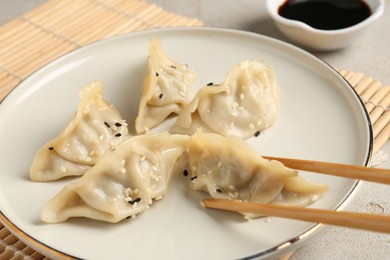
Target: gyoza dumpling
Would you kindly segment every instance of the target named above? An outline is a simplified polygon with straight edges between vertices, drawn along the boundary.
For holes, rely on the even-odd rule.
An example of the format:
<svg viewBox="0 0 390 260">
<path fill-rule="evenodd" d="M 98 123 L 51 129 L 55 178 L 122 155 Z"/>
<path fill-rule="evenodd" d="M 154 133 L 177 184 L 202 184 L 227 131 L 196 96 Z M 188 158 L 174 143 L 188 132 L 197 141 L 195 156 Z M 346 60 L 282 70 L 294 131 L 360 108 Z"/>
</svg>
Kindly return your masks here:
<svg viewBox="0 0 390 260">
<path fill-rule="evenodd" d="M 257 132 L 267 128 L 273 124 L 277 117 L 279 109 L 279 90 L 273 69 L 261 61 L 244 61 L 234 67 L 227 75 L 224 81 L 221 85 L 209 85 L 202 88 L 191 102 L 180 112 L 175 125 L 171 131 L 175 133 L 192 135 L 198 128 L 202 128 L 208 132 L 214 132 L 224 136 L 236 136 L 243 139 L 253 136 Z"/>
<path fill-rule="evenodd" d="M 310 183 L 299 176 L 297 171 L 286 167 L 279 162 L 267 160 L 263 158 L 245 142 L 235 137 L 225 137 L 212 133 L 205 133 L 199 131 L 192 136 L 188 151 L 189 163 L 188 169 L 191 173 L 191 188 L 195 190 L 201 190 L 209 193 L 213 198 L 222 199 L 231 199 L 261 203 L 267 203 L 288 204 L 300 206 L 305 206 L 312 203 L 318 199 L 328 188 L 324 185 Z M 250 214 L 245 214 L 248 216 L 254 216 Z"/>
<path fill-rule="evenodd" d="M 161 47 L 158 39 L 155 38 L 151 40 L 149 49 L 148 70 L 143 87 L 143 90 L 140 102 L 138 115 L 135 122 L 136 133 L 141 134 L 147 132 L 151 129 L 159 124 L 171 114 L 178 114 L 182 108 L 190 101 L 190 96 L 192 85 L 195 80 L 195 73 L 185 65 L 172 60 L 165 54 Z"/>
<path fill-rule="evenodd" d="M 48 142 L 39 150 L 34 159 L 30 169 L 30 178 L 34 181 L 50 181 L 59 179 L 66 176 L 77 176 L 81 175 L 96 163 L 99 158 L 106 152 L 120 143 L 127 137 L 128 133 L 127 125 L 116 108 L 103 99 L 103 83 L 100 81 L 96 81 L 83 87 L 80 93 L 80 102 L 75 116 L 66 127 L 61 134 Z"/>
<path fill-rule="evenodd" d="M 166 134 L 136 136 L 125 141 L 112 151 L 105 154 L 97 164 L 76 181 L 67 185 L 42 209 L 41 216 L 42 220 L 49 223 L 56 223 L 65 221 L 71 217 L 82 217 L 115 223 L 125 218 L 141 213 L 152 204 L 152 199 L 160 199 L 166 194 L 169 181 L 171 177 L 177 170 L 181 170 L 180 163 L 183 154 L 188 148 L 189 136 Z"/>
</svg>

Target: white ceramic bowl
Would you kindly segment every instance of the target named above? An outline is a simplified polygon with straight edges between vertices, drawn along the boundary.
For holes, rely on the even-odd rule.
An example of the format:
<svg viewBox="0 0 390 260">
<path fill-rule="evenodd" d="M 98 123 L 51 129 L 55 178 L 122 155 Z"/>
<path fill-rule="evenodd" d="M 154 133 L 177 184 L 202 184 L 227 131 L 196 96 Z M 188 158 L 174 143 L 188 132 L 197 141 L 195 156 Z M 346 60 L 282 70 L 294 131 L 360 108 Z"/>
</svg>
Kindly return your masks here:
<svg viewBox="0 0 390 260">
<path fill-rule="evenodd" d="M 364 0 L 371 9 L 372 13 L 367 19 L 353 26 L 337 30 L 324 30 L 316 29 L 303 22 L 287 19 L 278 14 L 278 8 L 287 0 L 267 0 L 266 4 L 269 15 L 274 21 L 277 26 L 286 36 L 299 45 L 315 50 L 328 51 L 344 48 L 354 41 L 368 26 L 382 15 L 384 10 L 384 0 Z"/>
</svg>

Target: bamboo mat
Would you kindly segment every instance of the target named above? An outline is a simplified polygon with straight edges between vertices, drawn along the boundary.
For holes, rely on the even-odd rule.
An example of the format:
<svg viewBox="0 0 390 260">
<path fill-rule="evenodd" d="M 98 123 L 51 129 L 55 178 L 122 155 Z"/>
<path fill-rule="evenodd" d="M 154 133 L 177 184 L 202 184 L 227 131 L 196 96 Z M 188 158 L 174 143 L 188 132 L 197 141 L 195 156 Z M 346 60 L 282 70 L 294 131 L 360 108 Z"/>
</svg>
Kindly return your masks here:
<svg viewBox="0 0 390 260">
<path fill-rule="evenodd" d="M 196 19 L 192 19 L 169 12 L 155 5 L 139 0 L 50 0 L 40 6 L 0 27 L 0 101 L 20 82 L 39 67 L 74 49 L 101 39 L 116 35 L 152 28 L 182 26 L 203 26 L 202 22 Z M 390 101 L 390 86 L 384 86 L 378 81 L 361 73 L 349 72 L 343 70 L 339 71 L 351 84 L 364 101 L 373 123 L 373 129 L 375 137 L 374 152 L 378 151 L 389 138 L 390 134 L 390 113 L 388 108 Z M 0 259 L 49 259 L 22 242 L 12 234 L 0 223 Z"/>
<path fill-rule="evenodd" d="M 372 125 L 374 138 L 373 153 L 375 156 L 390 137 L 390 113 L 389 109 L 390 101 L 390 86 L 384 85 L 379 81 L 367 76 L 360 72 L 349 72 L 343 69 L 338 71 L 354 88 L 364 103 L 367 111 L 369 114 Z"/>
</svg>

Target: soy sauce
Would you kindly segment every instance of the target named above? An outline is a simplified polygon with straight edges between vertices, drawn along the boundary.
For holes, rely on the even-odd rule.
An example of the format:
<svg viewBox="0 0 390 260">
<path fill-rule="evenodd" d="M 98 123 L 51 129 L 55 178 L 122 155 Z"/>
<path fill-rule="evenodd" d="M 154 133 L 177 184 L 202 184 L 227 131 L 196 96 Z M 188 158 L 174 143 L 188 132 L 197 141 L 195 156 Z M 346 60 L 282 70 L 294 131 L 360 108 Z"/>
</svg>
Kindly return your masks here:
<svg viewBox="0 0 390 260">
<path fill-rule="evenodd" d="M 368 18 L 372 13 L 369 6 L 363 0 L 287 0 L 279 7 L 278 12 L 281 16 L 288 19 L 301 21 L 315 28 L 325 30 L 333 30 L 346 28 L 354 25 Z"/>
</svg>

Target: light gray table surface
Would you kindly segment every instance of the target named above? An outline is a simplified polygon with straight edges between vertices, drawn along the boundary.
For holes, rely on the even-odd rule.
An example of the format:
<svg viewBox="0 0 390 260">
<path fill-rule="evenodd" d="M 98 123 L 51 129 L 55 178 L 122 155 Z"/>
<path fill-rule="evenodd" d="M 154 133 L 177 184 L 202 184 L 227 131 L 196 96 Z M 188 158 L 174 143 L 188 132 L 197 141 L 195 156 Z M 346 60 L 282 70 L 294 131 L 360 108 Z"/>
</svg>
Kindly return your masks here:
<svg viewBox="0 0 390 260">
<path fill-rule="evenodd" d="M 179 14 L 202 20 L 206 26 L 229 28 L 250 31 L 276 38 L 285 41 L 289 42 L 279 31 L 268 16 L 265 6 L 265 0 L 225 0 L 221 1 L 211 0 L 150 0 L 146 2 L 154 3 L 166 9 Z M 347 48 L 333 52 L 311 52 L 328 63 L 338 68 L 343 68 L 349 71 L 358 71 L 370 76 L 390 86 L 390 0 L 385 0 L 386 5 L 384 15 L 374 24 L 355 42 Z M 318 259 L 390 259 L 390 235 L 386 234 L 336 227 L 326 227 L 324 231 L 314 238 L 306 245 L 296 251 L 290 259 L 295 260 Z M 361 212 L 390 214 L 390 186 L 363 182 L 345 210 Z M 0 25 L 18 16 L 44 2 L 46 0 L 0 0 Z M 390 153 L 390 142 L 388 141 L 382 150 L 384 156 Z M 385 160 L 378 167 L 390 168 L 390 160 Z"/>
</svg>

